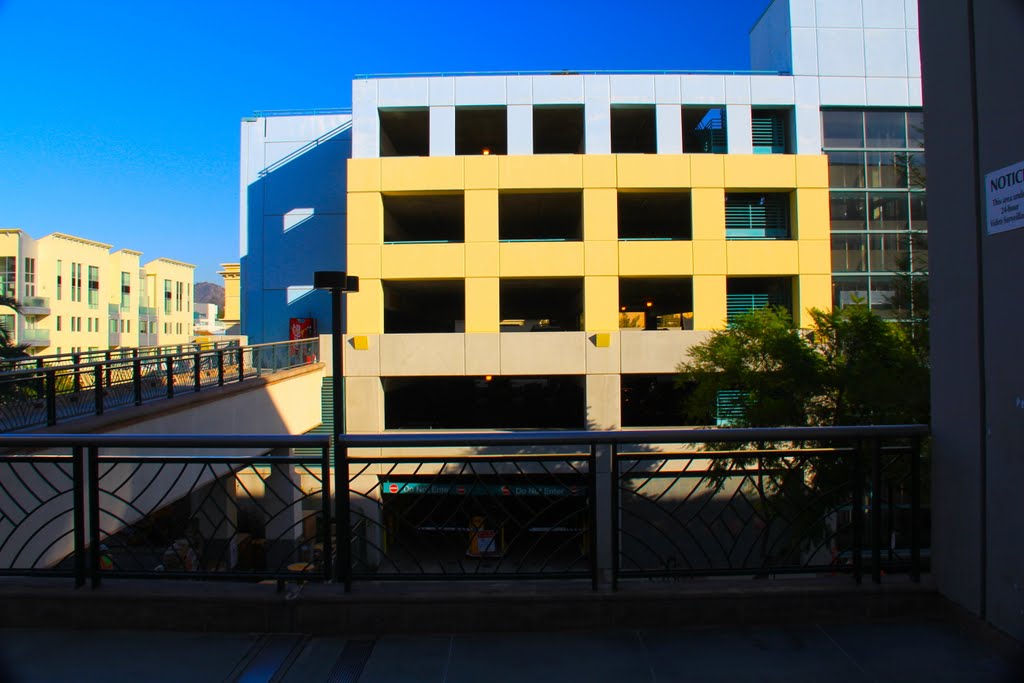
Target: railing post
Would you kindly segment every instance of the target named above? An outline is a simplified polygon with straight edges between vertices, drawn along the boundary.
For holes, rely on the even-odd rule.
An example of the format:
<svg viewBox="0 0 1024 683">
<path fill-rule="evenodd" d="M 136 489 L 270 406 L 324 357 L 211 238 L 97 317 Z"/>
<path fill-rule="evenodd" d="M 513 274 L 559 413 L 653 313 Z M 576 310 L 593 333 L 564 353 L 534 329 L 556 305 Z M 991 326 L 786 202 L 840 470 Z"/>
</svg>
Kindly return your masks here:
<svg viewBox="0 0 1024 683">
<path fill-rule="evenodd" d="M 56 406 L 56 369 L 51 368 L 46 374 L 46 389 L 45 393 L 46 401 L 47 425 L 51 426 L 55 425 L 57 421 Z"/>
<path fill-rule="evenodd" d="M 197 351 L 194 355 L 194 388 L 196 392 L 199 392 L 201 388 L 201 352 Z"/>
<path fill-rule="evenodd" d="M 86 560 L 86 509 L 86 492 L 85 469 L 83 461 L 83 448 L 75 445 L 72 449 L 73 517 L 74 531 L 73 537 L 74 549 L 74 578 L 75 588 L 81 588 L 86 582 L 87 565 Z"/>
<path fill-rule="evenodd" d="M 173 398 L 174 394 L 174 375 L 173 371 L 174 363 L 174 356 L 166 356 L 166 372 L 167 398 Z"/>
<path fill-rule="evenodd" d="M 80 354 L 72 354 L 72 362 L 75 367 L 74 371 L 73 390 L 76 393 L 80 392 L 81 388 L 81 381 L 79 365 L 80 361 Z"/>
<path fill-rule="evenodd" d="M 103 394 L 103 379 L 104 375 L 102 363 L 97 363 L 94 367 L 94 376 L 93 380 L 94 386 L 95 415 L 102 415 L 104 407 Z"/>
<path fill-rule="evenodd" d="M 323 543 L 322 552 L 324 575 L 325 581 L 335 581 L 332 535 L 331 530 L 331 476 L 330 445 L 321 448 L 322 515 L 323 521 L 322 532 L 322 539 L 316 539 Z"/>
<path fill-rule="evenodd" d="M 911 461 L 910 465 L 911 499 L 910 541 L 911 549 L 911 579 L 915 582 L 920 582 L 921 567 L 920 534 L 921 482 L 920 473 L 921 457 L 920 453 L 921 439 L 915 436 L 911 442 Z"/>
<path fill-rule="evenodd" d="M 877 438 L 870 438 L 868 442 L 868 450 L 871 460 L 872 483 L 871 488 L 871 513 L 872 557 L 872 581 L 877 584 L 881 582 L 881 546 L 882 524 L 882 481 L 880 445 Z"/>
<path fill-rule="evenodd" d="M 219 349 L 217 352 L 218 386 L 223 386 L 224 382 L 224 353 L 223 349 Z"/>
<path fill-rule="evenodd" d="M 142 364 L 136 349 L 133 359 L 133 388 L 135 405 L 138 406 L 142 405 L 143 400 L 142 387 Z"/>
<path fill-rule="evenodd" d="M 343 584 L 345 593 L 351 592 L 352 575 L 351 568 L 351 547 L 350 500 L 349 470 L 346 445 L 340 443 L 337 424 L 334 426 L 334 434 L 335 508 L 336 541 L 337 551 L 337 564 L 334 571 Z"/>
<path fill-rule="evenodd" d="M 864 473 L 863 469 L 864 447 L 864 440 L 858 440 L 852 455 L 852 469 L 851 475 L 852 483 L 851 502 L 852 542 L 852 551 L 853 571 L 855 582 L 859 585 L 862 580 L 863 512 L 864 498 L 863 483 Z"/>
<path fill-rule="evenodd" d="M 597 503 L 598 499 L 597 454 L 597 443 L 590 443 L 590 456 L 588 464 L 588 492 L 587 497 L 589 512 L 588 524 L 589 528 L 587 540 L 590 556 L 592 590 L 597 592 L 599 583 L 599 567 L 597 549 L 597 526 L 598 522 Z"/>
<path fill-rule="evenodd" d="M 620 522 L 619 516 L 620 500 L 620 466 L 618 454 L 618 444 L 612 443 L 611 447 L 610 470 L 610 509 L 611 522 L 610 526 L 611 536 L 610 540 L 611 550 L 611 582 L 612 590 L 616 591 L 618 587 L 618 577 L 620 558 L 620 547 L 619 530 Z"/>
<path fill-rule="evenodd" d="M 241 382 L 244 380 L 244 347 L 240 346 L 238 350 L 238 381 Z"/>
<path fill-rule="evenodd" d="M 89 556 L 89 571 L 91 578 L 91 586 L 94 590 L 100 586 L 100 539 L 101 533 L 99 517 L 100 513 L 100 500 L 98 449 L 95 445 L 86 448 L 86 464 L 88 472 L 90 541 Z"/>
<path fill-rule="evenodd" d="M 110 362 L 112 358 L 109 350 L 105 352 L 106 370 L 106 381 L 105 383 L 108 387 L 111 383 L 111 371 Z"/>
</svg>

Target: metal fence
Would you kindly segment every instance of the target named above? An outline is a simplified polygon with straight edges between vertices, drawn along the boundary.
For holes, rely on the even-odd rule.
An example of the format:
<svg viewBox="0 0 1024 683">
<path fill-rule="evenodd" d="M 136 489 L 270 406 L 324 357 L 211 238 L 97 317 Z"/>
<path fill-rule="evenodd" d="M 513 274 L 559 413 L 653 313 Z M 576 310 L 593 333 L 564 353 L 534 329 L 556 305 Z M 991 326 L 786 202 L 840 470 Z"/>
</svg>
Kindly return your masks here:
<svg viewBox="0 0 1024 683">
<path fill-rule="evenodd" d="M 0 372 L 0 432 L 55 425 L 65 420 L 88 415 L 100 415 L 107 411 L 159 399 L 273 373 L 317 361 L 319 350 L 318 338 L 247 346 L 232 346 L 155 356 L 144 355 L 68 365 Z"/>
<path fill-rule="evenodd" d="M 0 437 L 0 574 L 73 576 L 79 584 L 105 577 L 332 580 L 350 589 L 353 581 L 512 579 L 590 579 L 591 584 L 701 576 L 847 573 L 859 582 L 868 569 L 876 583 L 888 572 L 908 572 L 916 581 L 925 565 L 928 543 L 928 489 L 922 477 L 921 440 L 929 434 L 926 426 L 479 433 L 397 433 L 339 436 L 331 465 L 328 436 L 287 437 L 63 436 L 33 435 Z M 289 457 L 280 449 L 313 448 L 313 453 Z"/>
<path fill-rule="evenodd" d="M 145 357 L 177 355 L 199 351 L 211 351 L 221 349 L 233 348 L 241 346 L 236 339 L 223 341 L 215 340 L 163 346 L 146 346 L 135 348 L 125 348 L 83 351 L 68 353 L 26 356 L 12 358 L 0 359 L 0 371 L 58 366 L 70 366 L 93 362 L 131 359 L 137 357 Z"/>
<path fill-rule="evenodd" d="M 0 437 L 0 446 L 7 451 L 0 456 L 0 575 L 73 577 L 77 586 L 90 582 L 95 588 L 103 578 L 136 577 L 257 581 L 332 577 L 331 494 L 329 436 L 200 437 L 104 435 L 100 436 Z M 290 448 L 320 449 L 317 455 L 287 455 Z"/>
</svg>

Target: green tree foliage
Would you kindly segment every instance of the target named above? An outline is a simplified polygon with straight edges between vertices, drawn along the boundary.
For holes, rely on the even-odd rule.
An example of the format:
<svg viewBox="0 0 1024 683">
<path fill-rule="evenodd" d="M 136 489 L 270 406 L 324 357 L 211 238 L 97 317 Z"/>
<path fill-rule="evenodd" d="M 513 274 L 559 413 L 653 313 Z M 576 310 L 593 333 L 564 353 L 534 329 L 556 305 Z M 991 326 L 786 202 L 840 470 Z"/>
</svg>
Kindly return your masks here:
<svg viewBox="0 0 1024 683">
<path fill-rule="evenodd" d="M 15 358 L 24 356 L 27 346 L 15 344 L 13 340 L 13 333 L 0 324 L 0 358 Z M 0 296 L 0 307 L 8 307 L 12 309 L 17 313 L 20 312 L 20 304 L 16 299 L 6 296 Z"/>
</svg>

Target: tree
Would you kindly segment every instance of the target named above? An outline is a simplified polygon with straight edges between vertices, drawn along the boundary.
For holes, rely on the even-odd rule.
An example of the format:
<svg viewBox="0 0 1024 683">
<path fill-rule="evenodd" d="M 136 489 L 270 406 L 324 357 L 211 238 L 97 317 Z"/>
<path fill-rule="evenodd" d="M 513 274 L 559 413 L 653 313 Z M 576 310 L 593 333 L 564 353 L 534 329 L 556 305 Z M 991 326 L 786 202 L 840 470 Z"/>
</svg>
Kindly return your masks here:
<svg viewBox="0 0 1024 683">
<path fill-rule="evenodd" d="M 15 344 L 13 338 L 13 331 L 7 329 L 4 325 L 0 324 L 0 358 L 16 358 L 26 356 L 27 345 L 23 345 Z M 16 313 L 20 313 L 20 304 L 15 298 L 7 296 L 0 296 L 0 307 L 7 307 L 13 309 Z"/>
</svg>

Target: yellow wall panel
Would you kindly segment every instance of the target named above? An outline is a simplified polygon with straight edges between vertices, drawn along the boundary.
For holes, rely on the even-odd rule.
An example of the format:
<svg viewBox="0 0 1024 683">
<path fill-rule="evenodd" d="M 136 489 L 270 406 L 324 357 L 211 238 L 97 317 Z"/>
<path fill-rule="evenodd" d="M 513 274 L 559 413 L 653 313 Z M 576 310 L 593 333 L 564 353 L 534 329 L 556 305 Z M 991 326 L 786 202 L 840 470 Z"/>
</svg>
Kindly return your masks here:
<svg viewBox="0 0 1024 683">
<path fill-rule="evenodd" d="M 724 174 L 725 186 L 730 189 L 759 189 L 792 188 L 796 186 L 796 170 L 795 155 L 778 155 L 760 154 L 758 155 L 727 155 L 724 159 Z"/>
<path fill-rule="evenodd" d="M 724 175 L 724 155 L 708 154 L 689 154 L 691 186 L 695 188 L 700 187 L 720 188 L 725 186 Z"/>
<path fill-rule="evenodd" d="M 726 243 L 728 275 L 791 275 L 797 273 L 799 267 L 798 246 L 795 241 L 730 241 Z"/>
<path fill-rule="evenodd" d="M 462 190 L 464 186 L 464 157 L 395 157 L 380 159 L 381 167 L 381 190 L 386 192 L 395 191 L 417 191 Z"/>
<path fill-rule="evenodd" d="M 810 274 L 831 274 L 831 253 L 829 240 L 802 240 L 798 242 L 799 250 L 799 272 Z"/>
<path fill-rule="evenodd" d="M 383 289 L 380 279 L 361 278 L 358 292 L 349 293 L 345 295 L 347 330 L 348 334 L 383 334 Z"/>
<path fill-rule="evenodd" d="M 350 192 L 347 197 L 347 244 L 369 244 L 380 245 L 383 241 L 383 206 L 380 193 L 374 192 Z"/>
<path fill-rule="evenodd" d="M 712 239 L 723 240 L 725 236 L 725 194 L 723 188 L 695 188 L 691 191 L 693 240 L 705 240 Z"/>
<path fill-rule="evenodd" d="M 623 188 L 681 188 L 688 187 L 690 183 L 690 166 L 688 157 L 683 155 L 625 154 L 617 155 L 617 165 L 618 187 Z"/>
<path fill-rule="evenodd" d="M 825 155 L 801 155 L 796 157 L 796 183 L 798 187 L 819 188 L 827 189 L 829 185 L 827 159 Z"/>
<path fill-rule="evenodd" d="M 346 267 L 348 274 L 357 276 L 361 278 L 379 279 L 381 275 L 381 247 L 377 245 L 357 244 L 351 244 L 347 246 Z"/>
<path fill-rule="evenodd" d="M 501 277 L 560 276 L 582 276 L 584 273 L 583 242 L 545 243 L 503 243 L 499 245 L 500 273 Z"/>
<path fill-rule="evenodd" d="M 499 176 L 498 167 L 498 156 L 473 155 L 464 157 L 465 171 L 465 189 L 497 189 Z"/>
<path fill-rule="evenodd" d="M 498 240 L 498 190 L 466 190 L 465 195 L 465 242 L 493 242 Z"/>
<path fill-rule="evenodd" d="M 688 241 L 621 241 L 619 245 L 619 275 L 624 276 L 661 276 L 688 275 L 693 272 L 693 256 L 692 243 Z"/>
<path fill-rule="evenodd" d="M 585 245 L 585 275 L 618 275 L 618 243 L 614 241 L 587 241 Z"/>
<path fill-rule="evenodd" d="M 489 278 L 468 278 L 465 285 L 466 309 L 466 333 L 494 333 L 499 332 L 499 280 L 495 277 Z"/>
<path fill-rule="evenodd" d="M 465 246 L 461 244 L 396 244 L 383 246 L 381 253 L 381 270 L 383 279 L 446 278 L 460 278 L 465 276 Z"/>
<path fill-rule="evenodd" d="M 812 321 L 808 313 L 808 309 L 815 308 L 828 311 L 832 308 L 831 276 L 827 274 L 809 274 L 798 277 L 797 294 L 799 299 L 800 317 L 800 326 L 805 328 L 810 327 Z"/>
<path fill-rule="evenodd" d="M 701 275 L 725 275 L 727 271 L 726 244 L 724 240 L 711 241 L 697 240 L 692 244 L 693 254 L 693 273 Z"/>
<path fill-rule="evenodd" d="M 466 243 L 465 248 L 466 261 L 465 270 L 467 277 L 497 277 L 499 273 L 499 248 L 496 242 L 489 243 Z"/>
<path fill-rule="evenodd" d="M 584 189 L 583 204 L 584 226 L 584 240 L 617 240 L 618 236 L 617 215 L 617 191 L 613 189 L 602 189 Z"/>
<path fill-rule="evenodd" d="M 527 156 L 499 156 L 499 183 L 501 189 L 543 189 L 582 188 L 582 179 L 583 155 L 547 155 Z"/>
<path fill-rule="evenodd" d="M 615 155 L 584 155 L 583 160 L 583 187 L 607 188 L 617 186 L 616 159 Z"/>
<path fill-rule="evenodd" d="M 828 239 L 830 235 L 830 219 L 829 194 L 827 189 L 821 189 L 802 188 L 796 190 L 795 208 L 796 222 L 796 229 L 795 236 L 800 239 Z"/>
<path fill-rule="evenodd" d="M 379 191 L 381 179 L 380 159 L 349 159 L 347 170 L 347 192 L 360 192 Z"/>
<path fill-rule="evenodd" d="M 727 309 L 726 304 L 727 284 L 725 276 L 717 275 L 702 275 L 693 277 L 694 317 L 694 330 L 707 330 L 724 328 L 726 324 Z"/>
<path fill-rule="evenodd" d="M 618 329 L 618 278 L 603 276 L 587 276 L 584 283 L 585 317 L 585 330 L 589 332 L 594 331 L 610 331 Z"/>
</svg>

